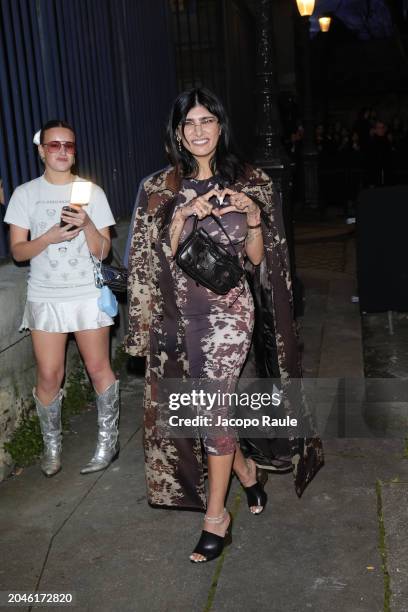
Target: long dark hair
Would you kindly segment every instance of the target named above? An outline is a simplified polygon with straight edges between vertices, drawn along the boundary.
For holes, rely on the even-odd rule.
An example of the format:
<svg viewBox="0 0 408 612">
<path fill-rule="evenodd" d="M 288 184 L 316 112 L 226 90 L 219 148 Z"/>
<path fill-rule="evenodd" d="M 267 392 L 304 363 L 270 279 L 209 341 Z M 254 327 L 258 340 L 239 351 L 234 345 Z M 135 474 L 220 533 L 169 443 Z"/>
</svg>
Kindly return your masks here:
<svg viewBox="0 0 408 612">
<path fill-rule="evenodd" d="M 59 127 L 63 128 L 68 129 L 75 135 L 75 132 L 73 128 L 66 122 L 62 120 L 53 119 L 55 120 L 51 120 L 44 124 L 45 125 L 41 128 L 40 137 L 40 143 L 43 144 L 44 140 L 44 135 L 47 130 L 53 128 Z"/>
<path fill-rule="evenodd" d="M 171 164 L 175 167 L 178 174 L 184 177 L 193 177 L 197 176 L 199 169 L 196 159 L 183 145 L 179 151 L 177 139 L 177 130 L 180 125 L 183 133 L 187 114 L 194 107 L 199 105 L 204 107 L 212 114 L 217 117 L 220 128 L 220 134 L 215 153 L 210 162 L 210 167 L 213 173 L 217 173 L 225 184 L 233 184 L 244 173 L 245 165 L 236 151 L 232 139 L 230 124 L 223 104 L 217 96 L 206 88 L 194 88 L 178 95 L 171 109 L 166 132 L 166 151 Z"/>
</svg>

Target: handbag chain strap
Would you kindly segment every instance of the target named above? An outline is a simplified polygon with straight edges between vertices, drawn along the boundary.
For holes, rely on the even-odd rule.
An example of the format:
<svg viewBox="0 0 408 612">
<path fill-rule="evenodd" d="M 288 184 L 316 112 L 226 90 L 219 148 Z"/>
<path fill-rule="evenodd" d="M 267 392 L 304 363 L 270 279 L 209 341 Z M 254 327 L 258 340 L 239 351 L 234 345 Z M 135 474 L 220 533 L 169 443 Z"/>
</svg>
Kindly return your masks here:
<svg viewBox="0 0 408 612">
<path fill-rule="evenodd" d="M 105 240 L 102 236 L 102 243 L 100 259 L 94 256 L 92 252 L 90 252 L 90 256 L 93 264 L 94 270 L 94 274 L 95 284 L 97 288 L 102 288 L 104 285 L 104 281 L 101 269 L 102 267 L 103 254 L 104 250 L 104 244 Z"/>
<path fill-rule="evenodd" d="M 235 255 L 238 255 L 234 245 L 229 236 L 227 232 L 223 226 L 221 222 L 217 217 L 217 216 L 212 213 L 209 214 L 212 218 L 219 226 L 227 238 L 230 244 L 234 251 Z M 193 228 L 193 232 L 195 232 L 197 228 L 199 219 L 197 215 L 195 215 L 195 218 Z"/>
</svg>

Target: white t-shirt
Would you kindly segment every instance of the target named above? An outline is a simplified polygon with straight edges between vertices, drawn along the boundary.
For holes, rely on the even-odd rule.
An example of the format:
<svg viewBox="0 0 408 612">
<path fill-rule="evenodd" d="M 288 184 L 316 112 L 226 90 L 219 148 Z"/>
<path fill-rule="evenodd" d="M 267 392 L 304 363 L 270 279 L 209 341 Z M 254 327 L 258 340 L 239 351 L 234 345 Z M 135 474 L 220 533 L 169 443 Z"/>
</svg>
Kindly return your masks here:
<svg viewBox="0 0 408 612">
<path fill-rule="evenodd" d="M 95 287 L 92 263 L 84 232 L 82 230 L 77 237 L 72 240 L 50 245 L 38 255 L 31 259 L 28 287 L 27 300 L 37 302 L 62 302 L 98 296 L 101 291 Z M 51 227 L 60 221 L 62 207 L 69 205 L 72 183 L 61 185 L 53 185 L 42 176 L 16 188 L 9 202 L 6 213 L 5 222 L 30 230 L 32 240 L 42 235 Z M 105 194 L 101 188 L 93 184 L 89 204 L 84 208 L 98 230 L 116 224 Z M 74 180 L 84 180 L 76 176 Z"/>
</svg>

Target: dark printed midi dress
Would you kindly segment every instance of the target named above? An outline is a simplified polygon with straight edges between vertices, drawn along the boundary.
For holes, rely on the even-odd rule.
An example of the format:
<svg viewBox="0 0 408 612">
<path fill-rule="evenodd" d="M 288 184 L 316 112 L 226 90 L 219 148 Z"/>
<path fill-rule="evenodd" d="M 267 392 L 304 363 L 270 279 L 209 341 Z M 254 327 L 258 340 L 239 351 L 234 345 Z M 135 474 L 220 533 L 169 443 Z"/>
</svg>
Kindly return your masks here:
<svg viewBox="0 0 408 612">
<path fill-rule="evenodd" d="M 214 379 L 218 381 L 217 390 L 224 393 L 233 391 L 250 347 L 254 320 L 254 308 L 252 296 L 246 280 L 242 281 L 226 295 L 219 295 L 199 284 L 185 274 L 170 254 L 169 264 L 174 281 L 177 305 L 180 311 L 185 329 L 186 348 L 190 377 L 194 379 Z M 231 453 L 235 451 L 236 435 L 232 430 L 213 427 L 211 430 L 199 429 L 207 454 L 223 455 Z M 219 218 L 234 246 L 242 266 L 244 257 L 244 245 L 247 229 L 246 214 L 231 212 Z M 176 208 L 190 204 L 193 199 L 208 192 L 218 186 L 217 177 L 205 180 L 184 179 L 177 200 Z M 199 225 L 209 234 L 214 241 L 220 243 L 233 253 L 233 249 L 223 231 L 212 217 L 209 216 L 199 221 Z M 218 417 L 227 418 L 229 411 L 229 406 L 216 405 L 211 411 L 211 417 L 214 423 Z M 180 243 L 191 233 L 195 217 L 189 217 L 186 221 L 180 239 Z M 214 198 L 212 201 L 217 208 L 219 204 Z"/>
</svg>

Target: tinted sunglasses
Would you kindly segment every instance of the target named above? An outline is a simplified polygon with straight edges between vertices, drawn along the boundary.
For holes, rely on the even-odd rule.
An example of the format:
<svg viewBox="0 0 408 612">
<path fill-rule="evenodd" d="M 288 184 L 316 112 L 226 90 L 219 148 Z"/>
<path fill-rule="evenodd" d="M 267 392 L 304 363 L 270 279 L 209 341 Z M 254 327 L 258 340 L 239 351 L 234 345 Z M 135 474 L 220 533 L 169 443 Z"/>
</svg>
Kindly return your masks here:
<svg viewBox="0 0 408 612">
<path fill-rule="evenodd" d="M 68 154 L 74 154 L 76 150 L 76 146 L 74 142 L 66 141 L 49 141 L 51 142 L 41 144 L 43 147 L 47 147 L 49 153 L 56 153 L 60 151 L 63 146 L 65 150 Z"/>
</svg>

